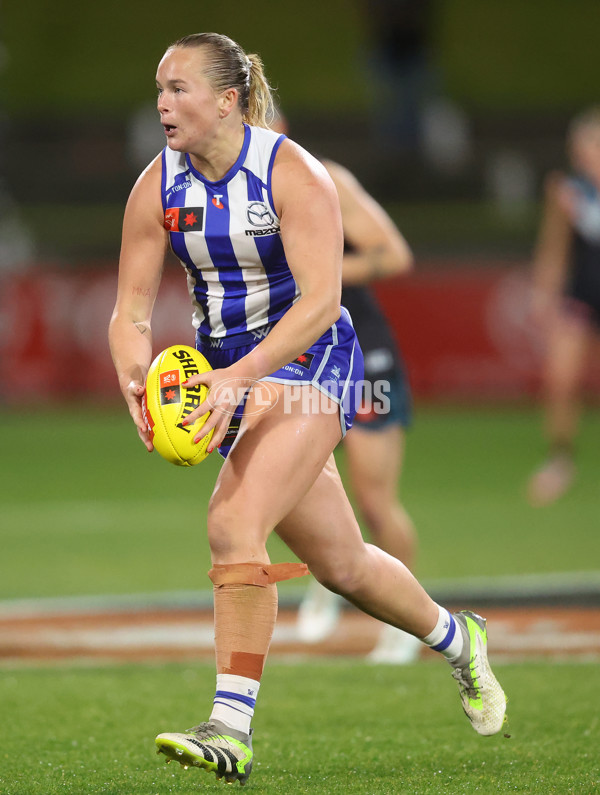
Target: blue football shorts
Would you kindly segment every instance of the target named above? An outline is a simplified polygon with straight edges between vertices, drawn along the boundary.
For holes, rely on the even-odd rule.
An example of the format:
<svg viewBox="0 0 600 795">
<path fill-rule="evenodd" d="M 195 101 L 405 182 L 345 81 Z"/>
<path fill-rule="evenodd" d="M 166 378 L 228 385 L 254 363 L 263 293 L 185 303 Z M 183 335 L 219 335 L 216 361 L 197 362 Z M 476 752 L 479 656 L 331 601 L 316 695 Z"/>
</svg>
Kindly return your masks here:
<svg viewBox="0 0 600 795">
<path fill-rule="evenodd" d="M 291 403 L 300 400 L 302 392 L 298 387 L 312 385 L 321 393 L 337 403 L 342 435 L 352 426 L 355 415 L 361 403 L 364 386 L 363 378 L 364 368 L 363 357 L 348 311 L 342 307 L 340 318 L 311 346 L 293 361 L 260 380 L 290 385 Z M 275 325 L 271 324 L 248 332 L 217 339 L 196 332 L 196 347 L 206 358 L 214 369 L 225 368 L 236 362 L 255 348 Z M 237 407 L 219 451 L 224 458 L 228 455 L 238 433 L 245 406 L 245 397 Z"/>
</svg>

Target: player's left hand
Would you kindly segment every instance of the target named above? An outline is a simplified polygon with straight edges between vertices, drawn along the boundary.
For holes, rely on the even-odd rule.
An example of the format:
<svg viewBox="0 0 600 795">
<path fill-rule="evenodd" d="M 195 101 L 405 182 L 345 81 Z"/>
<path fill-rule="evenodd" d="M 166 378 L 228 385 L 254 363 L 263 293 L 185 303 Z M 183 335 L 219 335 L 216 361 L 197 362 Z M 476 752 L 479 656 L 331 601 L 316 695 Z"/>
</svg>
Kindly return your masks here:
<svg viewBox="0 0 600 795">
<path fill-rule="evenodd" d="M 133 380 L 123 390 L 123 394 L 127 403 L 130 414 L 137 428 L 138 434 L 141 440 L 144 444 L 149 452 L 152 452 L 154 448 L 150 437 L 149 430 L 143 415 L 142 406 L 142 400 L 145 390 L 145 385 L 137 381 Z"/>
</svg>

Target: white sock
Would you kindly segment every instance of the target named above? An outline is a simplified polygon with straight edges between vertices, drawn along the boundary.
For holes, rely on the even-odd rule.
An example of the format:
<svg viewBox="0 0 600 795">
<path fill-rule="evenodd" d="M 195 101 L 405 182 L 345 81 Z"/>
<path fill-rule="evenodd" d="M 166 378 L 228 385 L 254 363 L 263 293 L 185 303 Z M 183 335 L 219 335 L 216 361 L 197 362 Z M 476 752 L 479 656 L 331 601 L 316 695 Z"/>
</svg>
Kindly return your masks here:
<svg viewBox="0 0 600 795">
<path fill-rule="evenodd" d="M 435 651 L 439 651 L 450 663 L 455 662 L 459 657 L 463 649 L 464 638 L 461 628 L 456 622 L 452 615 L 444 608 L 438 605 L 439 615 L 437 623 L 432 632 L 423 639 L 423 642 Z"/>
<path fill-rule="evenodd" d="M 217 720 L 238 731 L 249 734 L 251 720 L 253 716 L 257 694 L 260 686 L 259 682 L 249 678 L 228 674 L 217 674 L 217 683 L 211 716 L 211 720 Z"/>
</svg>

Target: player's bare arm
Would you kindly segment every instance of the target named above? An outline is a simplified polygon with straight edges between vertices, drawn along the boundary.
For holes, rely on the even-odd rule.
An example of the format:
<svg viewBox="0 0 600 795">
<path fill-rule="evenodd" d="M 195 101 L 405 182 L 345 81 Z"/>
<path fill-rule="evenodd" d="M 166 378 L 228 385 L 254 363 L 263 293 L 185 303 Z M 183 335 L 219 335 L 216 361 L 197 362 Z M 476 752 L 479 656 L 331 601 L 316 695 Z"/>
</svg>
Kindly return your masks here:
<svg viewBox="0 0 600 795">
<path fill-rule="evenodd" d="M 549 315 L 554 309 L 565 282 L 568 264 L 568 253 L 572 237 L 572 228 L 565 196 L 565 179 L 562 174 L 552 173 L 546 178 L 544 195 L 543 214 L 533 261 L 533 312 L 536 320 L 543 323 L 547 321 Z"/>
<path fill-rule="evenodd" d="M 281 235 L 289 267 L 299 288 L 301 297 L 288 311 L 265 340 L 248 357 L 264 376 L 300 355 L 339 318 L 340 311 L 343 235 L 340 209 L 335 187 L 321 163 L 292 141 L 286 140 L 280 147 L 273 172 L 273 194 L 275 207 L 281 222 Z"/>
<path fill-rule="evenodd" d="M 162 221 L 162 207 L 160 201 L 160 158 L 156 159 L 140 177 L 131 192 L 124 215 L 117 298 L 109 329 L 110 346 L 121 389 L 129 408 L 132 417 L 147 448 L 152 450 L 141 410 L 141 398 L 143 394 L 145 377 L 152 358 L 151 314 L 160 282 L 167 241 L 167 237 Z"/>
<path fill-rule="evenodd" d="M 331 161 L 324 161 L 324 165 L 333 181 L 338 193 L 342 215 L 345 239 L 351 244 L 354 250 L 344 255 L 343 272 L 343 284 L 364 284 L 374 280 L 408 272 L 413 267 L 413 255 L 407 242 L 386 211 L 363 187 L 351 172 L 342 166 Z"/>
</svg>

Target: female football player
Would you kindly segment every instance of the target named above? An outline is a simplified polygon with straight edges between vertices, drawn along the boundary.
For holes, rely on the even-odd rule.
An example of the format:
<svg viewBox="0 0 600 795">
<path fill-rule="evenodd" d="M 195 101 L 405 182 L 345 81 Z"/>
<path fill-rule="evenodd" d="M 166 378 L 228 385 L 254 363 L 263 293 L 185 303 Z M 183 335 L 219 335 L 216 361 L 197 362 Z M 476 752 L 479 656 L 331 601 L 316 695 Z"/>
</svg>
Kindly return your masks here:
<svg viewBox="0 0 600 795">
<path fill-rule="evenodd" d="M 214 596 L 217 682 L 211 718 L 186 732 L 160 734 L 156 739 L 158 750 L 183 764 L 203 767 L 230 781 L 249 779 L 253 756 L 250 724 L 277 612 L 276 581 L 307 572 L 300 563 L 271 565 L 266 550 L 266 539 L 274 529 L 320 581 L 368 613 L 415 635 L 448 658 L 459 686 L 463 707 L 479 734 L 499 732 L 504 720 L 505 697 L 488 664 L 485 620 L 469 612 L 451 614 L 432 600 L 403 564 L 376 547 L 364 543 L 334 464 L 332 451 L 353 420 L 363 360 L 348 314 L 340 309 L 342 229 L 337 193 L 324 168 L 296 144 L 268 129 L 267 114 L 272 101 L 259 57 L 249 56 L 230 38 L 211 33 L 189 35 L 168 47 L 157 69 L 158 110 L 168 145 L 135 182 L 125 213 L 117 299 L 110 329 L 111 348 L 121 388 L 140 436 L 149 451 L 153 448 L 140 408 L 145 376 L 152 358 L 151 319 L 167 243 L 185 266 L 193 304 L 197 346 L 215 369 L 188 380 L 190 387 L 203 382 L 209 389 L 207 400 L 188 416 L 190 426 L 209 410 L 211 415 L 194 436 L 199 440 L 212 429 L 211 448 L 226 454 L 206 515 Z M 273 394 L 269 410 L 259 404 L 253 384 L 266 379 Z M 244 393 L 245 406 L 237 432 L 230 422 L 239 402 L 235 392 Z"/>
<path fill-rule="evenodd" d="M 581 384 L 593 345 L 598 346 L 600 326 L 600 108 L 591 108 L 572 120 L 568 135 L 568 149 L 574 174 L 551 173 L 546 180 L 544 211 L 534 263 L 534 316 L 545 334 L 547 344 L 544 373 L 544 414 L 548 451 L 547 459 L 529 480 L 528 495 L 531 504 L 538 506 L 548 504 L 562 496 L 570 487 L 575 476 L 573 448 L 579 422 Z"/>
</svg>

